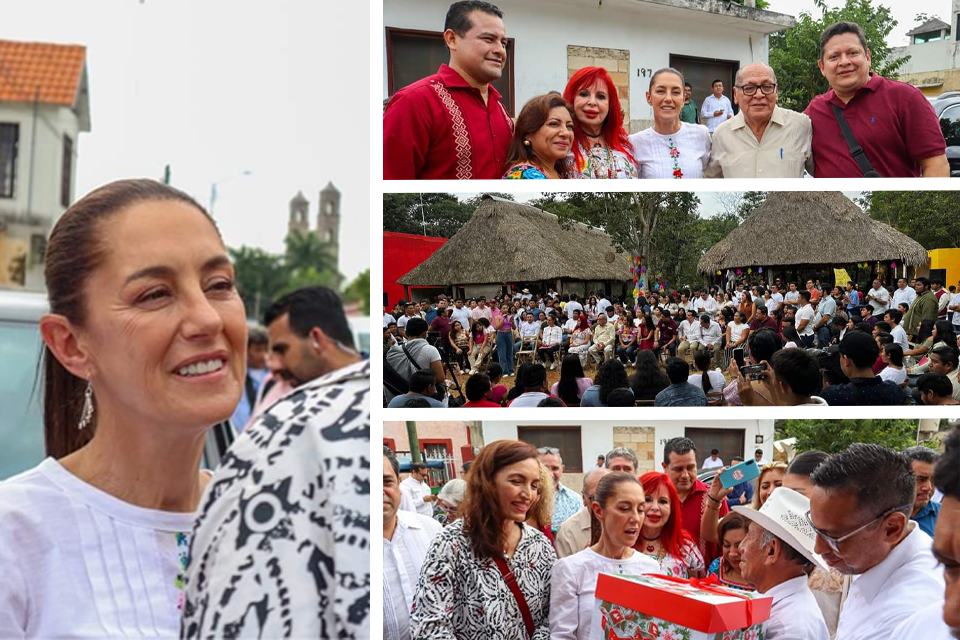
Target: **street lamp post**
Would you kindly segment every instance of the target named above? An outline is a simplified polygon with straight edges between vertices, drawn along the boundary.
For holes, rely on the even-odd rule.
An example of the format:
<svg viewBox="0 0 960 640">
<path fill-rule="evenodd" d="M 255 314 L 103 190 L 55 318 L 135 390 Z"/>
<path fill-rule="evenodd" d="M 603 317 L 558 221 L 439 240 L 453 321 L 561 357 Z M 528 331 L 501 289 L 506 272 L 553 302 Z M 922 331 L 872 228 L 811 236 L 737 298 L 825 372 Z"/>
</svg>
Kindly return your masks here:
<svg viewBox="0 0 960 640">
<path fill-rule="evenodd" d="M 209 203 L 209 212 L 212 218 L 214 214 L 215 204 L 217 196 L 217 186 L 238 178 L 252 175 L 252 170 L 245 170 L 240 173 L 228 177 L 211 183 Z"/>
</svg>

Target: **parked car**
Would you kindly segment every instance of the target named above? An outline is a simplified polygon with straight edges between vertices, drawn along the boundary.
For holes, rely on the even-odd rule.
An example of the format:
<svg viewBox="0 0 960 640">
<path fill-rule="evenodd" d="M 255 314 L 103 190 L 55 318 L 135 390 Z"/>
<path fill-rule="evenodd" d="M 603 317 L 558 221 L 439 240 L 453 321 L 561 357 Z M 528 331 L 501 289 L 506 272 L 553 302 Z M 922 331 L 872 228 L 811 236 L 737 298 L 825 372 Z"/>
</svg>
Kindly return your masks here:
<svg viewBox="0 0 960 640">
<path fill-rule="evenodd" d="M 938 118 L 941 130 L 947 144 L 946 153 L 950 167 L 951 177 L 960 177 L 960 92 L 948 92 L 935 98 L 931 98 L 930 101 Z"/>
<path fill-rule="evenodd" d="M 42 420 L 42 387 L 40 360 L 42 343 L 39 331 L 39 319 L 49 310 L 46 295 L 42 293 L 0 289 L 0 444 L 0 480 L 6 479 L 38 464 L 45 457 Z M 208 430 L 203 462 L 207 468 L 214 468 L 235 438 L 235 431 L 227 420 Z"/>
</svg>

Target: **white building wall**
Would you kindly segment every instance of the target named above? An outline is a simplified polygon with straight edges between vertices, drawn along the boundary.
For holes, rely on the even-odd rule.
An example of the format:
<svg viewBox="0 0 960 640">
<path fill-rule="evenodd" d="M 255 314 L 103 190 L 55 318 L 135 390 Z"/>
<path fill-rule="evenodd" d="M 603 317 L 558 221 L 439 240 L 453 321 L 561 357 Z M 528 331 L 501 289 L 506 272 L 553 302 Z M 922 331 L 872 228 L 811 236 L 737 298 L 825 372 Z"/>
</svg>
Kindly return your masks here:
<svg viewBox="0 0 960 640">
<path fill-rule="evenodd" d="M 582 468 L 586 470 L 595 465 L 597 455 L 605 454 L 613 448 L 613 427 L 654 427 L 657 439 L 655 445 L 655 467 L 663 458 L 664 444 L 671 438 L 683 436 L 687 428 L 744 429 L 744 454 L 749 457 L 757 447 L 763 450 L 763 460 L 773 460 L 774 420 L 717 420 L 706 423 L 693 421 L 633 420 L 601 421 L 597 420 L 587 421 L 568 420 L 484 421 L 482 425 L 485 444 L 502 439 L 518 439 L 518 426 L 581 426 Z M 754 444 L 757 435 L 763 436 L 763 444 Z"/>
<path fill-rule="evenodd" d="M 19 103 L 0 103 L 0 123 L 18 123 L 19 133 L 15 195 L 12 199 L 0 198 L 0 217 L 8 222 L 6 237 L 29 241 L 31 235 L 38 234 L 46 237 L 65 209 L 61 204 L 61 187 L 63 135 L 69 135 L 73 142 L 73 153 L 71 187 L 75 185 L 80 123 L 75 113 L 70 108 L 45 105 L 38 106 L 36 121 L 36 143 L 34 144 L 34 117 L 32 105 Z M 44 290 L 42 267 L 34 257 L 29 257 L 25 287 L 34 290 Z M 37 219 L 36 224 L 24 225 L 28 213 Z M 31 185 L 31 152 L 33 156 L 32 190 Z M 76 195 L 72 188 L 71 195 Z"/>
<path fill-rule="evenodd" d="M 899 70 L 899 75 L 904 75 L 916 73 L 926 73 L 957 68 L 960 61 L 960 43 L 948 40 L 894 48 L 891 52 L 891 57 L 897 57 L 908 55 L 912 57 Z"/>
<path fill-rule="evenodd" d="M 517 112 L 532 97 L 553 90 L 562 91 L 567 81 L 567 45 L 586 46 L 630 50 L 630 120 L 652 120 L 652 111 L 644 97 L 650 77 L 637 74 L 640 69 L 657 69 L 668 66 L 670 54 L 740 61 L 741 67 L 752 62 L 768 62 L 768 38 L 762 33 L 733 28 L 711 20 L 712 15 L 689 10 L 676 13 L 678 17 L 665 17 L 662 11 L 655 12 L 641 8 L 623 8 L 592 4 L 566 4 L 552 0 L 502 0 L 496 3 L 505 13 L 504 19 L 507 36 L 515 39 L 514 82 Z M 441 31 L 449 0 L 405 0 L 384 3 L 384 26 L 389 27 Z M 383 33 L 383 98 L 387 97 L 386 37 Z"/>
</svg>

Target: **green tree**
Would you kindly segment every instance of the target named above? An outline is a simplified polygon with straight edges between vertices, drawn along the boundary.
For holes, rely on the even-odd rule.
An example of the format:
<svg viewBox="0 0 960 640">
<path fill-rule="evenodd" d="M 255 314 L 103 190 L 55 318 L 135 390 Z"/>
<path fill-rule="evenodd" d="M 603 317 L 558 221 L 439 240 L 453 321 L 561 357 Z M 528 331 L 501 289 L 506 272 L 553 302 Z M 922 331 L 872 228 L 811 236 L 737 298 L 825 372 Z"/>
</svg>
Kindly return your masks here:
<svg viewBox="0 0 960 640">
<path fill-rule="evenodd" d="M 890 57 L 891 48 L 885 40 L 898 23 L 893 17 L 889 8 L 881 5 L 874 6 L 872 0 L 847 0 L 842 7 L 834 9 L 827 6 L 824 0 L 813 0 L 821 15 L 818 19 L 808 12 L 800 12 L 794 28 L 770 35 L 769 62 L 775 71 L 779 85 L 779 104 L 783 107 L 799 111 L 803 111 L 814 97 L 827 91 L 830 87 L 818 68 L 817 62 L 820 58 L 820 36 L 826 28 L 840 21 L 856 22 L 865 33 L 867 43 L 872 55 L 872 71 L 883 77 L 896 78 L 901 67 L 909 60 L 910 56 Z"/>
<path fill-rule="evenodd" d="M 775 429 L 776 439 L 797 438 L 796 447 L 798 451 L 821 450 L 831 454 L 845 450 L 849 445 L 856 443 L 875 443 L 899 450 L 916 445 L 918 424 L 916 420 L 865 419 L 857 420 L 827 420 L 809 419 L 797 420 L 776 420 Z"/>
<path fill-rule="evenodd" d="M 285 258 L 285 265 L 292 270 L 307 268 L 312 268 L 319 272 L 331 272 L 339 276 L 333 250 L 329 244 L 322 242 L 314 233 L 306 233 L 296 230 L 287 235 L 285 242 L 286 249 Z"/>
<path fill-rule="evenodd" d="M 348 300 L 360 302 L 363 315 L 370 315 L 371 304 L 370 293 L 370 268 L 361 273 L 348 285 L 344 291 L 344 298 Z"/>
<path fill-rule="evenodd" d="M 443 193 L 424 193 L 422 194 L 384 194 L 383 203 L 383 223 L 385 231 L 450 238 L 468 221 L 479 203 L 472 205 L 468 202 L 461 202 L 455 195 Z"/>
<path fill-rule="evenodd" d="M 927 249 L 960 247 L 960 216 L 956 215 L 960 208 L 960 192 L 950 191 L 914 191 L 908 192 L 877 191 L 865 193 L 855 201 L 873 218 L 889 225 L 920 243 Z"/>
<path fill-rule="evenodd" d="M 238 249 L 228 248 L 228 252 L 234 264 L 237 287 L 245 306 L 246 316 L 250 319 L 259 321 L 265 309 L 287 282 L 288 278 L 288 268 L 284 265 L 282 256 L 271 254 L 259 248 L 242 246 Z"/>
</svg>

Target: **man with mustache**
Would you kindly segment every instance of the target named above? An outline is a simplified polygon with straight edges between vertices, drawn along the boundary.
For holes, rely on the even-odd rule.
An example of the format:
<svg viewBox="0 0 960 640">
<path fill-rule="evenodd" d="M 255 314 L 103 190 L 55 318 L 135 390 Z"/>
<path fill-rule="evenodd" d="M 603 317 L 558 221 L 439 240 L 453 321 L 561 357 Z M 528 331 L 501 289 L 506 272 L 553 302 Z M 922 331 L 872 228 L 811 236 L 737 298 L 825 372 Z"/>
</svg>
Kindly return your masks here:
<svg viewBox="0 0 960 640">
<path fill-rule="evenodd" d="M 383 566 L 384 570 L 383 637 L 387 640 L 397 640 L 410 637 L 409 617 L 421 567 L 432 540 L 442 528 L 439 522 L 428 516 L 400 509 L 401 495 L 399 465 L 391 450 L 384 445 L 383 450 Z"/>
<path fill-rule="evenodd" d="M 396 92 L 386 106 L 383 117 L 384 179 L 498 179 L 502 176 L 513 129 L 513 122 L 500 102 L 501 95 L 490 83 L 499 79 L 507 58 L 507 40 L 502 19 L 503 13 L 495 5 L 478 0 L 465 0 L 451 4 L 446 17 L 443 39 L 450 52 L 449 65 L 443 64 L 436 73 Z"/>
<path fill-rule="evenodd" d="M 903 453 L 909 460 L 915 477 L 916 485 L 916 497 L 910 519 L 917 522 L 921 529 L 932 537 L 934 533 L 937 519 L 941 509 L 941 503 L 931 501 L 934 493 L 933 478 L 933 471 L 939 455 L 933 450 L 923 446 L 907 448 Z"/>
<path fill-rule="evenodd" d="M 848 178 L 864 176 L 867 172 L 863 161 L 864 157 L 874 172 L 884 177 L 949 177 L 950 171 L 946 155 L 946 144 L 936 115 L 928 100 L 916 87 L 870 73 L 871 53 L 859 25 L 847 22 L 840 22 L 826 29 L 821 37 L 818 66 L 832 89 L 814 98 L 805 111 L 812 121 L 813 131 L 812 146 L 816 177 Z M 843 134 L 837 111 L 847 123 L 860 151 L 857 160 Z"/>
<path fill-rule="evenodd" d="M 943 595 L 944 583 L 942 575 L 935 570 L 936 562 L 931 551 L 931 539 L 916 523 L 909 520 L 916 496 L 915 478 L 907 457 L 889 448 L 874 444 L 853 444 L 844 451 L 828 458 L 811 475 L 810 510 L 806 517 L 818 535 L 814 549 L 830 567 L 844 574 L 856 576 L 840 615 L 836 640 L 881 640 L 894 638 L 892 631 L 903 621 Z"/>
<path fill-rule="evenodd" d="M 721 123 L 714 133 L 710 164 L 704 175 L 709 178 L 802 178 L 805 170 L 814 173 L 811 145 L 812 129 L 809 117 L 777 106 L 778 96 L 776 75 L 771 67 L 763 63 L 753 63 L 744 67 L 738 72 L 734 89 L 734 99 L 741 111 L 731 119 Z"/>
</svg>

